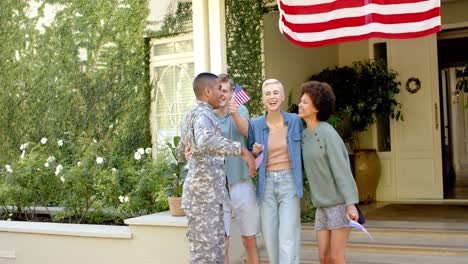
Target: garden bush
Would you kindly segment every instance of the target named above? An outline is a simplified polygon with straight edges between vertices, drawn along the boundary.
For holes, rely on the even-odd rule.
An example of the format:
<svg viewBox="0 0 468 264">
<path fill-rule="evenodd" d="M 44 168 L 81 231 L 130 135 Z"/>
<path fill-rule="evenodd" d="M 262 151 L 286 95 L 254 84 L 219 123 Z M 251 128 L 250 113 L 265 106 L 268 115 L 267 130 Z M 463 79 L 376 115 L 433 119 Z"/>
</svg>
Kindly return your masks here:
<svg viewBox="0 0 468 264">
<path fill-rule="evenodd" d="M 165 168 L 165 155 L 158 155 L 158 160 L 152 160 L 150 154 L 136 151 L 143 146 L 151 146 L 149 116 L 150 104 L 149 65 L 149 45 L 145 35 L 149 10 L 147 0 L 102 0 L 97 2 L 82 0 L 19 0 L 15 1 L 0 1 L 0 62 L 0 171 L 0 204 L 3 208 L 0 214 L 5 219 L 39 220 L 35 208 L 57 206 L 64 207 L 60 213 L 53 211 L 51 220 L 70 222 L 120 222 L 125 218 L 167 209 L 167 202 L 164 195 L 166 178 L 161 175 Z M 53 20 L 45 15 L 53 13 Z"/>
<path fill-rule="evenodd" d="M 167 210 L 168 206 L 165 192 L 170 183 L 165 174 L 170 170 L 170 162 L 167 158 L 171 150 L 166 147 L 156 150 L 158 159 L 154 162 L 151 148 L 139 148 L 123 162 L 117 163 L 112 160 L 112 155 L 106 155 L 99 152 L 100 146 L 98 141 L 81 146 L 80 160 L 70 160 L 68 156 L 79 156 L 74 153 L 64 156 L 64 152 L 69 151 L 66 145 L 71 144 L 65 140 L 59 140 L 55 142 L 42 138 L 40 142 L 21 144 L 22 153 L 16 160 L 0 169 L 0 205 L 2 209 L 4 219 L 22 219 L 32 221 L 38 220 L 39 216 L 36 212 L 37 207 L 62 207 L 60 212 L 51 212 L 51 221 L 78 223 L 122 223 L 125 218 L 137 216 Z"/>
</svg>

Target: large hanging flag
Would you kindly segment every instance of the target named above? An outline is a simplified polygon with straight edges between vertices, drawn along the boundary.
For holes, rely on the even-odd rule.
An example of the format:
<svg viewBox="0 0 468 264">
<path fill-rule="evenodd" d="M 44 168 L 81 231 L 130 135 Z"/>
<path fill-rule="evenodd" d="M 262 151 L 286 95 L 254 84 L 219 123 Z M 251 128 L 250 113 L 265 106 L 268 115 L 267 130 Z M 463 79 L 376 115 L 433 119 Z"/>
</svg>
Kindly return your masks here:
<svg viewBox="0 0 468 264">
<path fill-rule="evenodd" d="M 235 85 L 235 89 L 234 93 L 233 98 L 239 105 L 243 105 L 244 104 L 251 99 L 250 97 L 237 82 Z"/>
<path fill-rule="evenodd" d="M 402 39 L 419 37 L 438 32 L 441 28 L 440 9 L 440 0 L 278 0 L 280 15 L 279 26 L 282 33 L 293 43 L 305 47 L 313 47 L 372 38 L 373 37 Z"/>
</svg>

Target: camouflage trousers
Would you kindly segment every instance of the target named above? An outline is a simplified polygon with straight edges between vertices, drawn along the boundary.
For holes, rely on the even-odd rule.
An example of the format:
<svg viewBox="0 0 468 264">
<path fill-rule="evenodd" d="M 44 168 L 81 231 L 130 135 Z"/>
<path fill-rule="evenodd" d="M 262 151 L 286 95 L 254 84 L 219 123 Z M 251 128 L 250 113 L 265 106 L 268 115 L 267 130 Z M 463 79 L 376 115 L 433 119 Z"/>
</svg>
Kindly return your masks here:
<svg viewBox="0 0 468 264">
<path fill-rule="evenodd" d="M 187 237 L 190 249 L 190 264 L 224 264 L 224 236 L 225 236 L 222 205 L 204 204 L 195 208 L 185 209 L 188 221 L 188 228 Z"/>
</svg>

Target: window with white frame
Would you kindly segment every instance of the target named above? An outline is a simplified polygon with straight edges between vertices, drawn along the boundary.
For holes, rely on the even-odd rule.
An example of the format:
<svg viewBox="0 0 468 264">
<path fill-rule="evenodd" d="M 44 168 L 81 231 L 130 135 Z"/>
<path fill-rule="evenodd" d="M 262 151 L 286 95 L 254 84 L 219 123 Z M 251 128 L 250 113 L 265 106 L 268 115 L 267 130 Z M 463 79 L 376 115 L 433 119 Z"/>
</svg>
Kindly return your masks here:
<svg viewBox="0 0 468 264">
<path fill-rule="evenodd" d="M 195 98 L 192 87 L 192 83 L 194 75 L 194 63 L 192 35 L 185 35 L 172 38 L 162 39 L 156 39 L 151 41 L 151 57 L 150 61 L 152 86 L 151 125 L 153 144 L 157 144 L 166 139 L 180 134 L 180 123 L 182 119 L 191 107 Z"/>
</svg>

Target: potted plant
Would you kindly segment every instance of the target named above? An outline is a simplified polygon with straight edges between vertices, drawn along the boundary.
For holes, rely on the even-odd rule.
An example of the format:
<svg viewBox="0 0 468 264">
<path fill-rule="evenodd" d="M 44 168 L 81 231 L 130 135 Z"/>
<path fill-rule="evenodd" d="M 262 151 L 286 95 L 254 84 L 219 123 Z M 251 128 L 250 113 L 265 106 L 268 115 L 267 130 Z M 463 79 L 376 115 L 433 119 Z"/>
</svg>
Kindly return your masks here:
<svg viewBox="0 0 468 264">
<path fill-rule="evenodd" d="M 352 165 L 355 178 L 359 191 L 360 201 L 367 202 L 374 200 L 376 190 L 380 176 L 380 162 L 375 149 L 362 149 L 356 148 L 357 138 L 357 133 L 367 130 L 370 125 L 374 124 L 379 117 L 386 117 L 398 120 L 403 120 L 403 116 L 401 110 L 401 104 L 395 98 L 399 92 L 401 83 L 397 79 L 398 74 L 392 70 L 388 70 L 385 64 L 381 61 L 368 60 L 355 62 L 350 66 L 336 67 L 333 69 L 328 68 L 313 76 L 309 79 L 330 83 L 336 96 L 336 111 L 329 121 L 335 127 L 342 137 L 344 141 L 353 147 Z"/>
<path fill-rule="evenodd" d="M 164 174 L 168 180 L 168 185 L 166 191 L 166 195 L 168 196 L 168 200 L 170 212 L 172 216 L 184 216 L 185 214 L 181 206 L 182 193 L 184 181 L 187 174 L 186 162 L 179 160 L 176 153 L 176 146 L 179 144 L 180 138 L 179 136 L 175 136 L 171 142 L 167 142 L 166 145 L 170 151 L 172 155 L 171 162 L 169 163 L 164 172 Z"/>
</svg>

